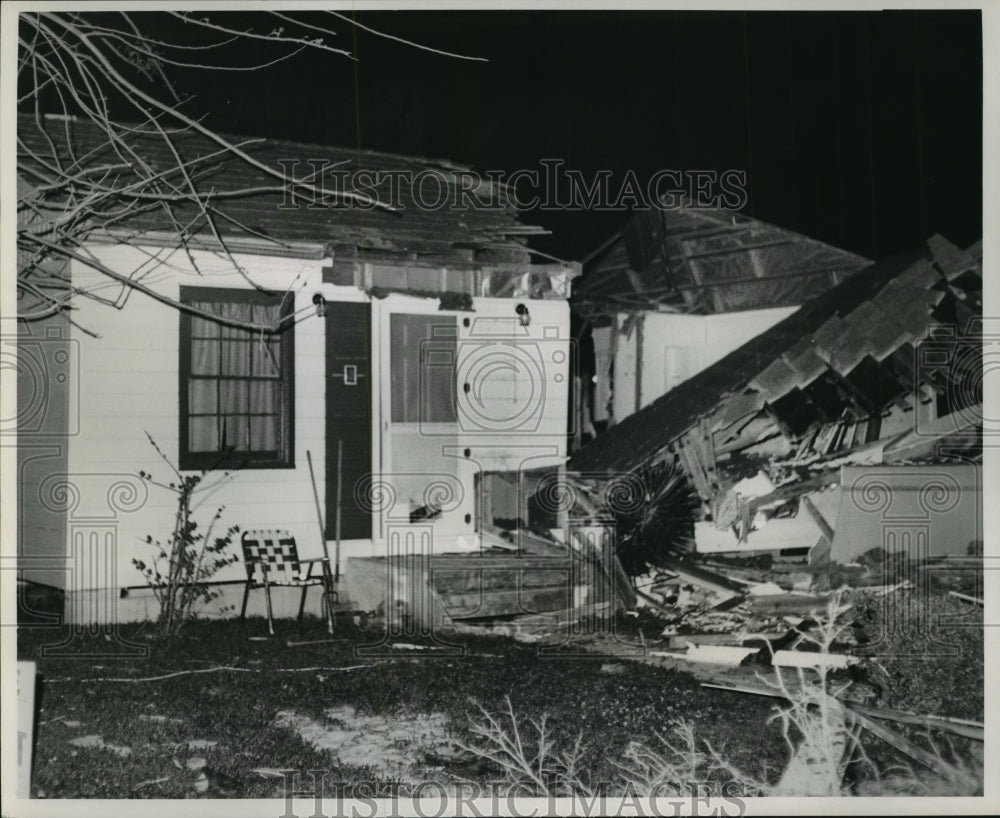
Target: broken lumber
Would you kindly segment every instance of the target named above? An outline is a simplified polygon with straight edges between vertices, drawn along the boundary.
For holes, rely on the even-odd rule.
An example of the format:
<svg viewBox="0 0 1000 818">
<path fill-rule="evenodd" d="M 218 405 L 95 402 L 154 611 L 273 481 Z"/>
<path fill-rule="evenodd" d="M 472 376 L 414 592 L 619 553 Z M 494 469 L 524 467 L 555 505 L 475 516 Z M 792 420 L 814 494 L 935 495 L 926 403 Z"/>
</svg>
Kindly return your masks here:
<svg viewBox="0 0 1000 818">
<path fill-rule="evenodd" d="M 746 648 L 737 646 L 719 645 L 698 645 L 688 642 L 686 653 L 675 653 L 664 651 L 649 651 L 649 655 L 654 657 L 676 659 L 695 662 L 731 666 L 739 666 L 748 656 L 759 652 L 760 648 L 756 647 Z"/>
<path fill-rule="evenodd" d="M 828 597 L 816 595 L 807 595 L 787 593 L 777 595 L 763 595 L 750 597 L 749 602 L 756 613 L 775 615 L 791 614 L 804 615 L 825 611 L 828 606 L 829 601 Z"/>
<path fill-rule="evenodd" d="M 673 634 L 667 637 L 669 649 L 682 649 L 686 643 L 698 645 L 722 645 L 745 646 L 749 643 L 758 643 L 756 647 L 762 647 L 765 643 L 769 644 L 784 637 L 786 633 L 758 633 L 748 634 L 736 632 L 711 632 L 709 633 L 685 634 Z"/>
<path fill-rule="evenodd" d="M 828 669 L 833 668 L 841 669 L 857 662 L 859 658 L 843 654 L 837 654 L 822 652 L 811 651 L 779 650 L 772 655 L 772 665 L 776 667 L 817 668 L 821 666 Z"/>
<path fill-rule="evenodd" d="M 950 596 L 982 606 L 985 604 L 984 600 L 963 593 L 952 591 L 947 592 Z"/>
<path fill-rule="evenodd" d="M 807 511 L 819 528 L 822 536 L 828 544 L 832 544 L 834 537 L 834 530 L 826 520 L 808 495 L 801 497 L 801 506 Z"/>
<path fill-rule="evenodd" d="M 859 712 L 856 706 L 850 705 L 845 708 L 849 716 L 874 735 L 891 745 L 904 754 L 919 762 L 936 773 L 942 772 L 942 768 L 949 767 L 946 762 L 938 756 L 920 747 L 901 735 Z"/>
<path fill-rule="evenodd" d="M 638 598 L 640 598 L 652 607 L 664 613 L 672 615 L 677 613 L 676 609 L 662 604 L 652 596 L 640 590 L 635 589 Z"/>
<path fill-rule="evenodd" d="M 661 568 L 676 574 L 686 582 L 708 588 L 714 591 L 741 595 L 745 592 L 742 584 L 734 581 L 723 575 L 686 561 L 668 559 L 661 560 Z"/>
<path fill-rule="evenodd" d="M 969 738 L 980 741 L 984 741 L 984 724 L 962 719 L 933 715 L 920 715 L 908 712 L 868 706 L 857 704 L 851 704 L 852 708 L 862 715 L 874 718 L 925 727 L 931 727 L 951 732 Z"/>
<path fill-rule="evenodd" d="M 934 720 L 933 726 L 938 726 L 944 729 L 973 725 L 964 725 L 961 720 L 933 716 L 925 717 L 914 716 L 897 711 L 890 711 L 879 708 L 871 708 L 858 704 L 840 701 L 841 704 L 851 720 L 903 753 L 938 773 L 949 766 L 945 761 L 938 756 L 922 748 L 898 733 L 878 723 L 874 718 L 888 718 L 890 713 L 896 721 L 903 721 L 902 716 L 910 717 L 917 720 L 911 723 L 924 724 L 920 719 Z M 701 686 L 711 688 L 774 698 L 788 699 L 787 695 L 779 688 L 769 688 L 702 682 Z"/>
</svg>

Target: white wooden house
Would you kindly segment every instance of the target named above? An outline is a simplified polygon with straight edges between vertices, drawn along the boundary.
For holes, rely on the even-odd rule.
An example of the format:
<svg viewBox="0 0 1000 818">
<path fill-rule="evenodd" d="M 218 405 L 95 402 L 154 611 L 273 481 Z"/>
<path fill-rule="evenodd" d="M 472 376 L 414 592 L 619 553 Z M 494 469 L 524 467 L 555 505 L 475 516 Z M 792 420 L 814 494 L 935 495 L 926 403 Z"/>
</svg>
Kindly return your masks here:
<svg viewBox="0 0 1000 818">
<path fill-rule="evenodd" d="M 569 372 L 569 298 L 574 265 L 532 263 L 524 237 L 539 230 L 520 224 L 488 182 L 476 182 L 475 192 L 493 207 L 455 206 L 454 193 L 472 177 L 466 168 L 429 160 L 266 140 L 253 145 L 256 159 L 301 175 L 323 162 L 342 170 L 391 171 L 398 189 L 371 187 L 379 197 L 397 196 L 394 209 L 307 205 L 274 192 L 232 199 L 225 209 L 241 227 L 225 234 L 227 253 L 201 224 L 190 252 L 149 211 L 123 221 L 118 231 L 95 235 L 87 250 L 106 268 L 139 278 L 149 290 L 182 304 L 181 311 L 109 280 L 81 263 L 69 264 L 74 287 L 103 281 L 101 292 L 113 305 L 80 297 L 71 324 L 61 317 L 20 327 L 19 555 L 26 579 L 66 589 L 67 613 L 75 623 L 154 617 L 156 609 L 131 559 L 152 557 L 146 537 L 168 538 L 175 514 L 174 496 L 139 478 L 142 470 L 163 481 L 171 472 L 147 440 L 147 434 L 184 473 L 233 467 L 232 477 L 203 498 L 197 516 L 203 524 L 223 505 L 222 525 L 291 530 L 304 556 L 320 556 L 322 544 L 309 461 L 311 457 L 326 539 L 332 554 L 339 516 L 343 597 L 352 599 L 351 558 L 385 556 L 390 536 L 404 536 L 408 525 L 421 532 L 418 547 L 441 553 L 479 548 L 491 476 L 562 467 L 566 457 Z M 217 158 L 210 184 L 236 189 L 261 184 L 253 166 Z M 281 332 L 246 331 L 225 321 L 281 322 Z M 218 576 L 238 596 L 244 568 L 237 563 Z M 217 149 L 193 138 L 182 144 L 189 154 Z M 97 138 L 82 125 L 76 125 L 73 139 Z M 22 121 L 21 139 L 42 138 Z M 433 185 L 426 197 L 408 183 Z"/>
</svg>

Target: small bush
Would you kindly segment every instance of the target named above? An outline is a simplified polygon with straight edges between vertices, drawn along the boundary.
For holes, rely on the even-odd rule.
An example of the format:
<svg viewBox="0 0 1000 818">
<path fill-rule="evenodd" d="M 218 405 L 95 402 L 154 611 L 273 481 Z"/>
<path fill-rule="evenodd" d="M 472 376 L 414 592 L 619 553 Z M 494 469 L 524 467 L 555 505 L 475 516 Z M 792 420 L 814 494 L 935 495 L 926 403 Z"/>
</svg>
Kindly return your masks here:
<svg viewBox="0 0 1000 818">
<path fill-rule="evenodd" d="M 133 558 L 132 563 L 148 583 L 159 605 L 158 625 L 163 636 L 174 636 L 196 615 L 199 609 L 221 594 L 207 583 L 221 569 L 237 561 L 237 556 L 229 552 L 234 535 L 239 531 L 238 526 L 231 526 L 220 536 L 213 536 L 213 529 L 221 518 L 224 508 L 217 509 L 205 531 L 200 531 L 197 523 L 192 517 L 192 502 L 196 491 L 207 489 L 202 485 L 206 472 L 184 476 L 171 462 L 148 434 L 151 445 L 173 471 L 176 479 L 166 483 L 158 482 L 146 471 L 139 471 L 140 478 L 152 485 L 174 492 L 177 499 L 174 527 L 166 544 L 148 534 L 145 542 L 155 551 L 151 563 Z M 212 487 L 229 476 L 229 472 L 224 472 Z"/>
</svg>

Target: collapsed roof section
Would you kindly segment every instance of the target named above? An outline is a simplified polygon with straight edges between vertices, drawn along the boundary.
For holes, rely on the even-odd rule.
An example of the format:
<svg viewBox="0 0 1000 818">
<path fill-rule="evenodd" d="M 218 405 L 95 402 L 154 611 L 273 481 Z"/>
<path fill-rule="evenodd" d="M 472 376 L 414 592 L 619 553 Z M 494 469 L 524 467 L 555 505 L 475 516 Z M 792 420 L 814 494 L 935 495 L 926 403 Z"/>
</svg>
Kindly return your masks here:
<svg viewBox="0 0 1000 818">
<path fill-rule="evenodd" d="M 965 252 L 936 235 L 923 255 L 875 264 L 804 304 L 795 313 L 590 442 L 572 456 L 568 468 L 578 471 L 631 473 L 665 459 L 678 457 L 713 516 L 733 479 L 719 463 L 764 450 L 783 457 L 784 478 L 798 487 L 789 497 L 810 486 L 804 475 L 821 466 L 838 469 L 852 454 L 877 445 L 877 460 L 912 461 L 941 453 L 936 445 L 942 437 L 965 441 L 973 450 L 981 444 L 982 336 L 981 242 Z M 767 502 L 788 497 L 768 496 Z"/>
<path fill-rule="evenodd" d="M 671 209 L 652 208 L 636 213 L 626 227 L 585 263 L 585 274 L 575 287 L 575 300 L 581 313 L 592 317 L 615 312 L 656 309 L 690 313 L 709 314 L 768 307 L 796 306 L 836 285 L 871 263 L 865 258 L 744 215 L 728 211 L 683 206 Z"/>
<path fill-rule="evenodd" d="M 18 118 L 18 177 L 38 191 L 31 208 L 59 213 L 74 206 L 72 180 L 98 180 L 103 193 L 114 187 L 115 200 L 106 217 L 100 212 L 87 239 L 135 242 L 140 235 L 143 243 L 219 251 L 221 243 L 231 252 L 333 259 L 332 280 L 377 288 L 383 285 L 357 273 L 364 262 L 429 270 L 461 271 L 458 282 L 417 276 L 425 289 L 465 292 L 470 295 L 498 295 L 505 288 L 523 297 L 567 297 L 566 275 L 575 276 L 577 264 L 532 264 L 526 237 L 549 232 L 519 221 L 502 182 L 452 162 L 273 139 L 221 136 L 223 144 L 193 130 L 159 132 L 118 127 L 113 137 L 90 121 L 20 114 Z M 532 275 L 540 281 L 520 282 L 497 274 L 497 270 Z M 473 275 L 486 267 L 493 272 L 492 278 Z M 559 281 L 550 286 L 544 280 L 550 272 Z"/>
</svg>

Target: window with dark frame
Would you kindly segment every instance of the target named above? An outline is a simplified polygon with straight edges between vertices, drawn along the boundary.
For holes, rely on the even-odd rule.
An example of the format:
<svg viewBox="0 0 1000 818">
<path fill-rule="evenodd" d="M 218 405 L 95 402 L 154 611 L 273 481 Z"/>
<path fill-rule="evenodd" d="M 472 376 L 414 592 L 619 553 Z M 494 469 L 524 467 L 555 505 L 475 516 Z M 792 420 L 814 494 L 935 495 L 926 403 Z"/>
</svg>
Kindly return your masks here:
<svg viewBox="0 0 1000 818">
<path fill-rule="evenodd" d="M 182 311 L 180 317 L 180 465 L 181 469 L 232 468 L 288 468 L 294 466 L 293 424 L 294 364 L 294 330 L 289 320 L 294 306 L 291 294 L 236 289 L 181 287 L 180 302 L 219 317 L 219 321 Z M 276 332 L 243 329 L 233 323 L 282 327 Z"/>
</svg>

